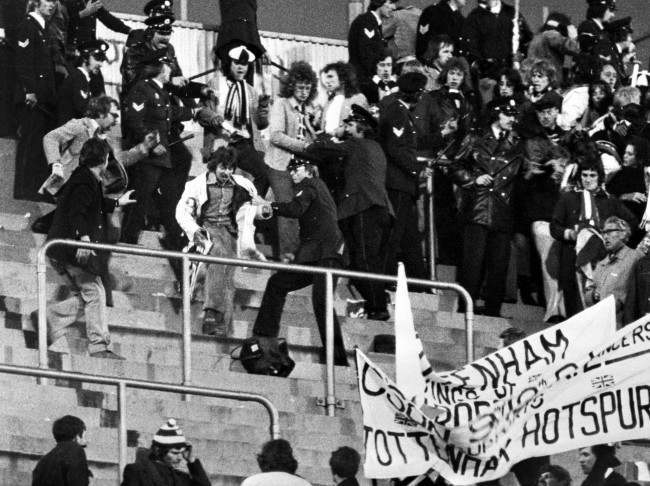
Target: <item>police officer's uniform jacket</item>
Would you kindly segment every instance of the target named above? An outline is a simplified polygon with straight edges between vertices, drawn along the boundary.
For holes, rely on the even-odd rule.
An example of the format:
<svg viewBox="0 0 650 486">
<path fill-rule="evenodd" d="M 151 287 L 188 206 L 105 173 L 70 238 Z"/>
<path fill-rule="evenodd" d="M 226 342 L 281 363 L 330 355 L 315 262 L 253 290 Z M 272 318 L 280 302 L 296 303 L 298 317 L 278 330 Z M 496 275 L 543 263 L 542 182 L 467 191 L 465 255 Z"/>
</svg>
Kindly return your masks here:
<svg viewBox="0 0 650 486">
<path fill-rule="evenodd" d="M 128 35 L 131 29 L 121 20 L 115 16 L 103 7 L 94 14 L 83 18 L 79 15 L 81 11 L 85 9 L 87 1 L 81 0 L 64 0 L 63 3 L 67 9 L 69 17 L 68 34 L 68 44 L 75 46 L 85 42 L 96 40 L 96 20 L 98 20 L 112 31 Z"/>
<path fill-rule="evenodd" d="M 379 122 L 379 137 L 387 159 L 386 184 L 387 188 L 416 196 L 418 189 L 418 177 L 419 167 L 417 161 L 417 134 L 413 116 L 406 104 L 397 97 L 383 108 Z"/>
<path fill-rule="evenodd" d="M 127 96 L 125 110 L 125 122 L 128 128 L 127 137 L 127 147 L 129 148 L 143 141 L 147 133 L 157 130 L 160 136 L 160 143 L 164 146 L 168 146 L 173 123 L 191 119 L 192 111 L 190 107 L 184 106 L 173 106 L 170 101 L 170 96 L 166 89 L 158 84 L 154 79 L 139 81 Z M 141 162 L 168 168 L 172 167 L 169 152 L 159 156 L 152 155 Z"/>
<path fill-rule="evenodd" d="M 17 84 L 18 89 L 16 95 L 18 101 L 23 102 L 27 93 L 35 93 L 39 104 L 43 105 L 54 104 L 55 97 L 54 54 L 54 49 L 46 26 L 41 24 L 37 19 L 37 15 L 32 11 L 18 27 L 16 35 L 17 48 L 15 60 L 16 64 Z"/>
<path fill-rule="evenodd" d="M 466 223 L 471 223 L 485 226 L 492 230 L 506 232 L 512 231 L 514 221 L 512 204 L 515 188 L 523 162 L 523 148 L 517 136 L 511 132 L 507 138 L 500 140 L 491 126 L 483 136 L 475 140 L 469 153 L 460 160 L 453 163 L 450 169 L 450 175 L 453 181 L 463 189 L 462 207 L 461 212 Z M 478 186 L 474 183 L 478 177 L 485 174 L 492 176 L 494 180 L 492 185 L 486 186 Z"/>
<path fill-rule="evenodd" d="M 299 235 L 300 241 L 299 247 L 296 253 L 295 263 L 314 263 L 330 259 L 342 260 L 344 247 L 343 238 L 337 222 L 337 213 L 336 206 L 325 183 L 319 178 L 306 178 L 294 186 L 296 196 L 289 202 L 275 202 L 271 204 L 275 214 L 290 218 L 295 218 L 299 220 L 300 231 Z"/>
<path fill-rule="evenodd" d="M 59 91 L 57 99 L 57 117 L 59 125 L 65 124 L 67 121 L 84 117 L 91 95 L 89 83 L 90 79 L 89 74 L 79 68 L 75 68 L 70 71 L 69 77 L 64 80 Z"/>
<path fill-rule="evenodd" d="M 447 35 L 455 42 L 455 51 L 457 56 L 462 56 L 465 49 L 464 26 L 465 19 L 459 10 L 453 10 L 447 1 L 443 0 L 436 4 L 427 7 L 423 10 L 420 18 L 418 24 L 416 36 L 416 57 L 422 61 L 430 40 L 434 37 L 440 35 Z"/>
<path fill-rule="evenodd" d="M 356 68 L 358 77 L 362 82 L 369 79 L 375 74 L 378 58 L 385 46 L 382 33 L 382 29 L 376 16 L 369 11 L 358 16 L 351 24 L 348 36 L 348 40 L 349 62 Z"/>
</svg>

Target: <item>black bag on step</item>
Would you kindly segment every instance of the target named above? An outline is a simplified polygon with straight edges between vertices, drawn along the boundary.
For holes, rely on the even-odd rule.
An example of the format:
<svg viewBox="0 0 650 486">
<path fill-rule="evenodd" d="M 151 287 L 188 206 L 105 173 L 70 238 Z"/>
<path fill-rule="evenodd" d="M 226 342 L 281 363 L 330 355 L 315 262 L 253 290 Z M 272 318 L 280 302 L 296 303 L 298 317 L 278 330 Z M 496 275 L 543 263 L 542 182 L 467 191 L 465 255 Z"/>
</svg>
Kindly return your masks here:
<svg viewBox="0 0 650 486">
<path fill-rule="evenodd" d="M 255 374 L 283 377 L 287 377 L 295 367 L 295 363 L 289 355 L 287 341 L 281 338 L 256 336 L 248 338 L 244 341 L 239 354 L 239 359 L 248 373 Z"/>
</svg>

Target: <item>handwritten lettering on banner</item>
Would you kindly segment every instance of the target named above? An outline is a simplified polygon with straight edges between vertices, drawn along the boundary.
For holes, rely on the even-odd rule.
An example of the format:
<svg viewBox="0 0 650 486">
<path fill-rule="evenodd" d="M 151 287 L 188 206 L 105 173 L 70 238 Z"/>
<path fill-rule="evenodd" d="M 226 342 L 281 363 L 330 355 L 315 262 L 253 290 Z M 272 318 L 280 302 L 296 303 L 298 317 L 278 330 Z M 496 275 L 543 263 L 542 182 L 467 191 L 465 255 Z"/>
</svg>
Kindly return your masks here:
<svg viewBox="0 0 650 486">
<path fill-rule="evenodd" d="M 435 421 L 436 417 L 419 409 L 409 401 L 384 373 L 361 353 L 357 352 L 359 387 L 364 418 L 366 456 L 365 473 L 369 478 L 388 478 L 422 474 L 433 468 L 454 484 L 463 485 L 502 477 L 515 463 L 529 457 L 558 453 L 599 443 L 650 437 L 650 371 L 646 365 L 650 349 L 650 317 L 620 331 L 607 343 L 548 368 L 530 382 L 525 392 L 480 408 L 478 419 L 457 427 L 446 427 Z"/>
<path fill-rule="evenodd" d="M 454 371 L 439 373 L 432 372 L 425 376 L 427 383 L 423 403 L 439 409 L 441 413 L 436 418 L 436 422 L 447 427 L 457 427 L 473 420 L 494 402 L 526 389 L 529 383 L 548 367 L 565 360 L 569 356 L 585 354 L 588 350 L 610 341 L 615 334 L 616 328 L 615 301 L 613 297 L 609 297 L 568 320 L 539 332 Z"/>
</svg>

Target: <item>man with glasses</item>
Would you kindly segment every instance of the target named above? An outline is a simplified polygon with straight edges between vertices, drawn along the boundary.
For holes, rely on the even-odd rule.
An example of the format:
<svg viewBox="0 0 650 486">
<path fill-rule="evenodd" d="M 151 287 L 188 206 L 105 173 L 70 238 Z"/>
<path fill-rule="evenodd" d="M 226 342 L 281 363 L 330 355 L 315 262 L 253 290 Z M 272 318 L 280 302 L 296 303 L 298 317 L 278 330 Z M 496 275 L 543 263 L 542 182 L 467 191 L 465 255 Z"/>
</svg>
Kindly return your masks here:
<svg viewBox="0 0 650 486">
<path fill-rule="evenodd" d="M 107 139 L 107 133 L 116 125 L 119 118 L 119 108 L 116 100 L 107 96 L 90 99 L 86 110 L 85 117 L 72 119 L 60 127 L 46 134 L 43 139 L 43 149 L 52 174 L 42 184 L 39 193 L 55 197 L 79 164 L 79 156 L 81 148 L 88 139 L 95 137 Z M 129 150 L 117 154 L 117 159 L 126 167 L 131 166 L 148 155 L 149 151 L 157 142 L 155 134 L 148 134 L 140 144 L 136 145 Z M 32 226 L 32 230 L 39 233 L 45 233 L 49 230 L 54 212 L 51 212 L 36 220 Z"/>
<path fill-rule="evenodd" d="M 585 288 L 586 305 L 592 305 L 610 295 L 615 296 L 618 324 L 622 325 L 623 308 L 626 301 L 628 284 L 633 268 L 637 261 L 645 255 L 641 250 L 629 248 L 626 244 L 632 231 L 628 222 L 616 216 L 610 216 L 604 223 L 602 233 L 604 245 L 608 255 L 598 262 L 594 271 L 592 286 Z"/>
</svg>

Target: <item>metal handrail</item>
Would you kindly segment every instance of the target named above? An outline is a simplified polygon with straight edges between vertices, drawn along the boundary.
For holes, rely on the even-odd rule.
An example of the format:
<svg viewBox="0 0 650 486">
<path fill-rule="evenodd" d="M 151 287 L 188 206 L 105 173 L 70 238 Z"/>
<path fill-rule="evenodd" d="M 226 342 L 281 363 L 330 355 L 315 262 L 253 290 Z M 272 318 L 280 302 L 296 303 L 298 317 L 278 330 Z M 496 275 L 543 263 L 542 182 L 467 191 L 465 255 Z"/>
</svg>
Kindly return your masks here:
<svg viewBox="0 0 650 486">
<path fill-rule="evenodd" d="M 388 282 L 397 282 L 397 276 L 391 276 L 322 267 L 238 259 L 152 249 L 132 246 L 122 246 L 61 239 L 53 239 L 45 242 L 37 253 L 38 322 L 46 323 L 46 282 L 47 259 L 46 254 L 49 248 L 58 245 L 150 257 L 181 259 L 183 264 L 183 283 L 182 287 L 183 307 L 183 385 L 191 385 L 191 349 L 190 294 L 188 280 L 190 261 L 247 267 L 324 275 L 326 279 L 326 343 L 326 384 L 327 394 L 325 402 L 328 416 L 334 416 L 336 404 L 335 391 L 334 344 L 333 276 Z M 454 291 L 465 301 L 466 353 L 467 362 L 473 361 L 473 301 L 466 289 L 455 283 L 408 278 L 407 284 Z M 38 325 L 39 367 L 46 370 L 49 366 L 47 356 L 47 325 Z"/>
<path fill-rule="evenodd" d="M 45 378 L 73 380 L 82 382 L 116 386 L 118 397 L 118 441 L 119 445 L 118 462 L 118 480 L 127 464 L 126 389 L 131 388 L 175 393 L 180 394 L 202 396 L 260 403 L 267 410 L 270 421 L 270 435 L 272 439 L 280 438 L 279 413 L 277 407 L 264 395 L 248 393 L 160 383 L 146 381 L 96 375 L 89 375 L 81 373 L 0 364 L 0 372 L 5 373 Z"/>
</svg>

